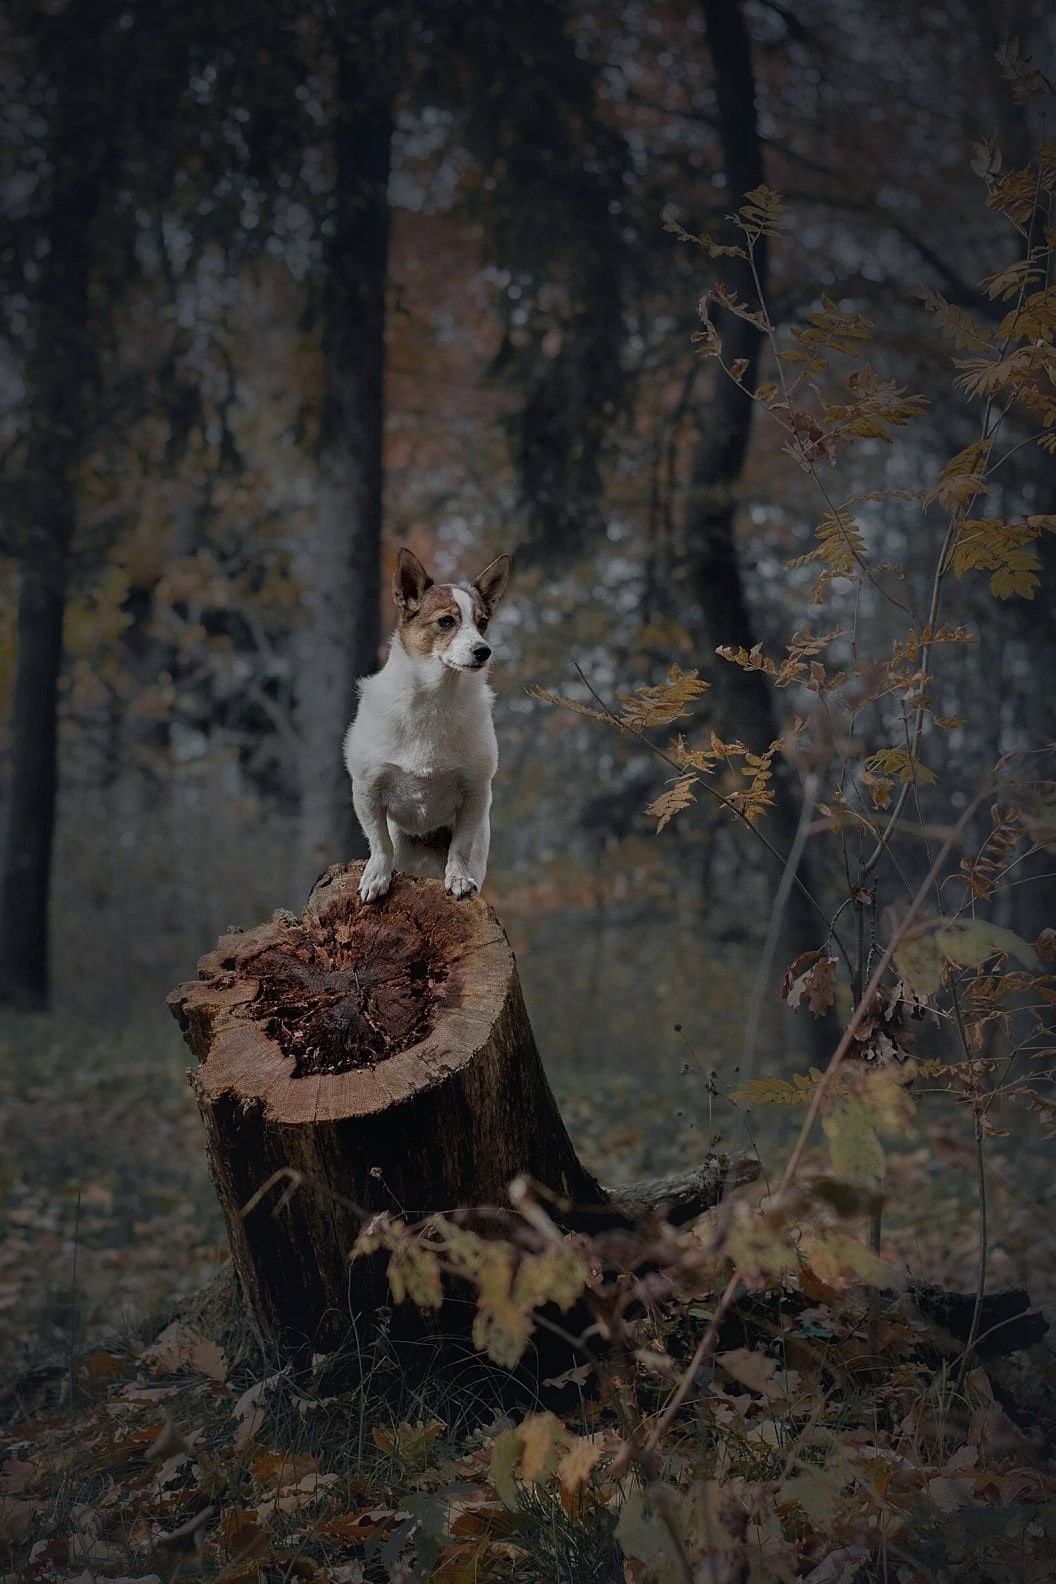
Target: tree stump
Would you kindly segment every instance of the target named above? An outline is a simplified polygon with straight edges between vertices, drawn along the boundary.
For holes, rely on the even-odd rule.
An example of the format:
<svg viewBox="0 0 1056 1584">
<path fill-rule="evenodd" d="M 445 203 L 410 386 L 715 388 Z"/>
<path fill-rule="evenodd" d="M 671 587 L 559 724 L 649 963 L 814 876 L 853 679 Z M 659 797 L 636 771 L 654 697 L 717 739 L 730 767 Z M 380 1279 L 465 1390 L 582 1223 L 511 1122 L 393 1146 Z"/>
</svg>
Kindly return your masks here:
<svg viewBox="0 0 1056 1584">
<path fill-rule="evenodd" d="M 168 1001 L 199 1064 L 190 1075 L 204 1121 L 210 1170 L 227 1224 L 234 1267 L 254 1321 L 262 1335 L 288 1345 L 338 1346 L 355 1320 L 391 1302 L 383 1265 L 375 1258 L 348 1260 L 364 1220 L 383 1210 L 411 1220 L 432 1212 L 486 1204 L 506 1205 L 510 1180 L 524 1173 L 554 1197 L 565 1225 L 623 1225 L 661 1204 L 678 1220 L 716 1203 L 728 1182 L 750 1180 L 754 1162 L 716 1157 L 681 1179 L 606 1192 L 578 1160 L 544 1074 L 525 1009 L 511 948 L 493 911 L 479 896 L 454 903 L 438 880 L 397 877 L 384 903 L 366 906 L 358 898 L 359 863 L 329 870 L 317 884 L 301 917 L 282 912 L 257 929 L 229 934 L 200 962 L 198 980 L 178 987 Z"/>
</svg>

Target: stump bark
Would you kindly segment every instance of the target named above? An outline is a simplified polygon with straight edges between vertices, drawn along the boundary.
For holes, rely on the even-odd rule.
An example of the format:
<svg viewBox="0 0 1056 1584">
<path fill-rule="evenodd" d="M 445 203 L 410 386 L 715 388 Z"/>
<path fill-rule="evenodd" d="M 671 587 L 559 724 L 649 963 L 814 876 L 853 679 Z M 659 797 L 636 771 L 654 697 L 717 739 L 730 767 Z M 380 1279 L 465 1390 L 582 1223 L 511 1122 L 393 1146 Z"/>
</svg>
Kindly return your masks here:
<svg viewBox="0 0 1056 1584">
<path fill-rule="evenodd" d="M 606 1191 L 580 1162 L 560 1116 L 537 1052 L 509 943 L 495 914 L 479 896 L 453 903 L 439 881 L 398 876 L 383 904 L 367 906 L 358 901 L 359 864 L 329 870 L 317 884 L 301 917 L 281 912 L 253 931 L 229 933 L 199 964 L 198 979 L 175 989 L 168 1001 L 199 1064 L 190 1075 L 204 1122 L 210 1170 L 227 1224 L 234 1268 L 257 1327 L 267 1338 L 324 1349 L 339 1344 L 356 1320 L 391 1302 L 382 1263 L 348 1256 L 365 1219 L 383 1210 L 411 1220 L 429 1213 L 483 1204 L 506 1205 L 509 1181 L 524 1173 L 555 1198 L 555 1218 L 580 1227 L 625 1224 L 660 1207 L 680 1221 L 718 1201 L 725 1186 L 754 1176 L 752 1161 L 715 1157 L 682 1178 Z"/>
</svg>

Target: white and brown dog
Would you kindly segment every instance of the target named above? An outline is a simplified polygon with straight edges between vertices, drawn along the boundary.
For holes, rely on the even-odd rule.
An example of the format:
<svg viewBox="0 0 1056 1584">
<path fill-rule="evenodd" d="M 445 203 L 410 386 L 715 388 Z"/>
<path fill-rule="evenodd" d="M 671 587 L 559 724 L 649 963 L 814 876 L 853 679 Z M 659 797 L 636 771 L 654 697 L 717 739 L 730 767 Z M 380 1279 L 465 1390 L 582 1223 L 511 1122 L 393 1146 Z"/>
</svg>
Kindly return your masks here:
<svg viewBox="0 0 1056 1584">
<path fill-rule="evenodd" d="M 411 874 L 442 873 L 448 893 L 461 899 L 483 886 L 489 853 L 491 785 L 498 763 L 487 667 L 493 651 L 484 637 L 491 617 L 510 580 L 511 557 L 498 556 L 469 587 L 434 583 L 418 559 L 406 548 L 400 550 L 391 591 L 400 616 L 383 669 L 360 682 L 360 706 L 344 740 L 344 759 L 352 781 L 354 808 L 371 850 L 358 888 L 363 902 L 373 902 L 387 893 L 394 868 Z"/>
</svg>

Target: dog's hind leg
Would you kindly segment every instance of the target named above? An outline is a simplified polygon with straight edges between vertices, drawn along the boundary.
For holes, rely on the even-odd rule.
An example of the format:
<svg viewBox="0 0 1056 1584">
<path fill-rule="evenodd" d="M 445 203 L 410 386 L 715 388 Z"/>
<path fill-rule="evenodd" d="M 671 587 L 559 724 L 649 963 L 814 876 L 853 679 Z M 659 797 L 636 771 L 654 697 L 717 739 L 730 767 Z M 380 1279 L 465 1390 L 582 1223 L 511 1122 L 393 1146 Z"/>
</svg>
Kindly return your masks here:
<svg viewBox="0 0 1056 1584">
<path fill-rule="evenodd" d="M 405 874 L 420 876 L 443 876 L 445 859 L 452 833 L 448 827 L 443 827 L 423 835 L 411 835 L 390 822 L 389 828 L 394 848 L 394 867 Z"/>
</svg>

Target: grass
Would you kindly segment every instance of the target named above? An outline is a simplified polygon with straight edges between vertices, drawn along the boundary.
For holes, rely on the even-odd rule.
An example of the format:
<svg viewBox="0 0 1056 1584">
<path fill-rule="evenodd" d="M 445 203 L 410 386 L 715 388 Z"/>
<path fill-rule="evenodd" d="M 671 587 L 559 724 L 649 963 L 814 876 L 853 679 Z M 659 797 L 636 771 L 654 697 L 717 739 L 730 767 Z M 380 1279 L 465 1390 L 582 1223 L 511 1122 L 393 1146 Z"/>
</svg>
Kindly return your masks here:
<svg viewBox="0 0 1056 1584">
<path fill-rule="evenodd" d="M 222 1255 L 221 1220 L 206 1172 L 199 1119 L 185 1075 L 186 1061 L 175 1029 L 148 1018 L 111 1033 L 71 1015 L 28 1017 L 0 1017 L 0 1116 L 4 1143 L 0 1172 L 0 1378 L 115 1335 L 154 1306 L 197 1287 L 214 1272 Z"/>
</svg>

